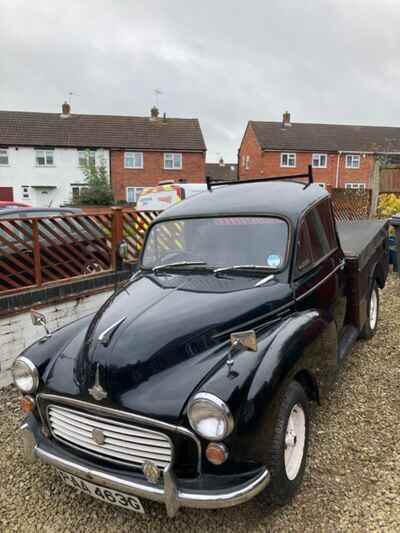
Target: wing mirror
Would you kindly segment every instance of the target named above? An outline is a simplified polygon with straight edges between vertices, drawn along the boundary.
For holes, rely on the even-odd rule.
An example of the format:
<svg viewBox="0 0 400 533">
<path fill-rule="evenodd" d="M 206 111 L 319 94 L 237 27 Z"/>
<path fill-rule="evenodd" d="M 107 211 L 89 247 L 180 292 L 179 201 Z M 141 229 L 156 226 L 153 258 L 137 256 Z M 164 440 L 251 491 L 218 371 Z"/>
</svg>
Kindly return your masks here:
<svg viewBox="0 0 400 533">
<path fill-rule="evenodd" d="M 45 315 L 34 309 L 31 309 L 30 313 L 31 317 L 32 323 L 35 326 L 43 326 L 46 332 L 46 338 L 52 337 L 51 336 L 51 334 L 47 326 L 47 320 Z"/>
<path fill-rule="evenodd" d="M 256 334 L 254 330 L 244 331 L 231 333 L 230 338 L 230 342 L 231 346 L 230 351 L 227 357 L 226 363 L 228 367 L 228 376 L 234 376 L 235 372 L 232 371 L 232 367 L 234 363 L 233 355 L 241 349 L 253 351 L 257 351 L 257 341 Z"/>
<path fill-rule="evenodd" d="M 126 260 L 128 257 L 129 249 L 128 247 L 128 243 L 124 240 L 123 240 L 119 243 L 118 248 L 118 254 L 120 258 Z"/>
<path fill-rule="evenodd" d="M 256 334 L 254 330 L 248 330 L 250 331 L 235 332 L 230 335 L 231 349 L 234 351 L 241 348 L 252 351 L 257 351 L 257 341 Z"/>
</svg>

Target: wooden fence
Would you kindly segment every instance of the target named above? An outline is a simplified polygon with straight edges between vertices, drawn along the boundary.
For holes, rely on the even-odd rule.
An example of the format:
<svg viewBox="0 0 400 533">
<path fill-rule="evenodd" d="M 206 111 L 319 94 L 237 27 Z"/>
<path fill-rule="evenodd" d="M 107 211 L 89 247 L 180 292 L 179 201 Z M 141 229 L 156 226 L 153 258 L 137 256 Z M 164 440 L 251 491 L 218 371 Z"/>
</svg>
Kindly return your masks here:
<svg viewBox="0 0 400 533">
<path fill-rule="evenodd" d="M 158 215 L 154 212 L 142 213 L 122 210 L 118 207 L 105 212 L 86 214 L 31 218 L 12 218 L 0 220 L 0 294 L 7 294 L 13 292 L 45 286 L 68 279 L 116 270 L 118 265 L 118 247 L 121 241 L 125 240 L 128 246 L 128 261 L 133 262 L 137 261 L 143 242 L 145 231 L 152 220 Z"/>
<path fill-rule="evenodd" d="M 331 194 L 335 217 L 339 222 L 345 222 L 366 219 L 370 217 L 371 203 L 371 190 L 362 191 L 349 189 L 332 189 L 330 192 Z"/>
<path fill-rule="evenodd" d="M 0 219 L 0 294 L 5 295 L 23 290 L 47 286 L 64 280 L 94 275 L 101 272 L 110 272 L 118 269 L 120 262 L 118 252 L 119 243 L 124 240 L 128 245 L 128 262 L 137 262 L 148 226 L 157 216 L 158 212 L 140 212 L 117 207 L 94 210 L 84 214 L 46 217 Z M 343 221 L 350 221 L 369 217 L 371 198 L 370 191 L 360 191 L 335 189 L 331 191 L 336 219 Z"/>
</svg>

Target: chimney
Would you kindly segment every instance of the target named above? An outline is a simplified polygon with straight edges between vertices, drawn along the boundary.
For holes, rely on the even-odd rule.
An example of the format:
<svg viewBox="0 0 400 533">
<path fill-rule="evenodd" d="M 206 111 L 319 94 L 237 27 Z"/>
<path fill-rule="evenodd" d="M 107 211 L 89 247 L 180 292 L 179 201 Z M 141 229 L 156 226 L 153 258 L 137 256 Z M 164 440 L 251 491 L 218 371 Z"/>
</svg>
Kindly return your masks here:
<svg viewBox="0 0 400 533">
<path fill-rule="evenodd" d="M 62 112 L 61 116 L 62 118 L 66 118 L 70 116 L 71 107 L 69 103 L 66 101 L 65 101 L 62 106 Z"/>
<path fill-rule="evenodd" d="M 159 113 L 159 109 L 155 106 L 153 106 L 150 111 L 151 115 L 150 120 L 155 121 L 158 119 Z"/>
<path fill-rule="evenodd" d="M 291 125 L 290 118 L 290 113 L 287 111 L 286 110 L 283 114 L 282 125 L 283 128 L 292 126 Z"/>
</svg>

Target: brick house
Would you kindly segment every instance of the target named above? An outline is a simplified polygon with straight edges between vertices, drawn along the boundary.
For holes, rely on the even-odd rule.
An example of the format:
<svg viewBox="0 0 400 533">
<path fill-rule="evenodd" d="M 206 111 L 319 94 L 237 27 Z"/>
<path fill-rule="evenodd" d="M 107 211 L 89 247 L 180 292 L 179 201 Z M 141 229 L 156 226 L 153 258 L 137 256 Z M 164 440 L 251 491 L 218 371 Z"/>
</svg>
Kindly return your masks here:
<svg viewBox="0 0 400 533">
<path fill-rule="evenodd" d="M 239 150 L 239 177 L 244 180 L 262 176 L 278 176 L 306 172 L 307 166 L 311 164 L 313 168 L 314 179 L 323 186 L 364 189 L 370 186 L 376 155 L 400 153 L 400 127 L 382 127 L 324 124 L 292 123 L 288 112 L 284 112 L 282 122 L 271 122 L 249 121 L 246 128 Z"/>
<path fill-rule="evenodd" d="M 162 179 L 184 180 L 192 182 L 200 182 L 205 180 L 205 158 L 206 148 L 198 119 L 159 118 L 157 109 L 153 107 L 151 117 L 73 114 L 69 104 L 65 102 L 60 113 L 49 113 L 0 111 L 0 200 L 25 202 L 37 207 L 55 207 L 79 198 L 80 190 L 86 186 L 81 164 L 88 159 L 98 165 L 103 163 L 109 171 L 110 179 L 116 200 L 135 201 L 138 190 L 144 186 L 156 185 Z"/>
<path fill-rule="evenodd" d="M 205 167 L 205 171 L 206 175 L 214 180 L 218 181 L 232 181 L 237 180 L 237 163 L 225 163 L 221 156 L 218 163 L 206 163 Z"/>
<path fill-rule="evenodd" d="M 120 146 L 111 148 L 111 172 L 114 195 L 116 200 L 136 201 L 137 194 L 145 187 L 157 185 L 161 180 L 172 180 L 176 182 L 205 182 L 205 160 L 206 148 L 198 119 L 186 119 L 159 117 L 158 108 L 152 107 L 150 117 L 127 117 L 126 128 L 120 138 Z"/>
</svg>

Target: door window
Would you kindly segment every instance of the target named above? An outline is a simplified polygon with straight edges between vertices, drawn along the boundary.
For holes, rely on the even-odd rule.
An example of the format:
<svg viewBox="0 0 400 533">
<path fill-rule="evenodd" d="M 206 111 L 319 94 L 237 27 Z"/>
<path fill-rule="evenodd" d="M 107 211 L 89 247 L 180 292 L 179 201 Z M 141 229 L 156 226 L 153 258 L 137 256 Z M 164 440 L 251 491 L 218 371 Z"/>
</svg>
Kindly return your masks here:
<svg viewBox="0 0 400 533">
<path fill-rule="evenodd" d="M 307 223 L 305 218 L 302 223 L 300 228 L 299 235 L 297 243 L 297 256 L 296 265 L 298 270 L 301 271 L 307 268 L 311 263 L 311 255 L 309 239 Z"/>
<path fill-rule="evenodd" d="M 298 270 L 303 271 L 311 265 L 316 263 L 321 259 L 337 248 L 337 240 L 334 227 L 331 207 L 329 201 L 324 201 L 308 212 L 303 221 L 300 230 L 297 245 L 297 258 L 296 265 Z"/>
</svg>

